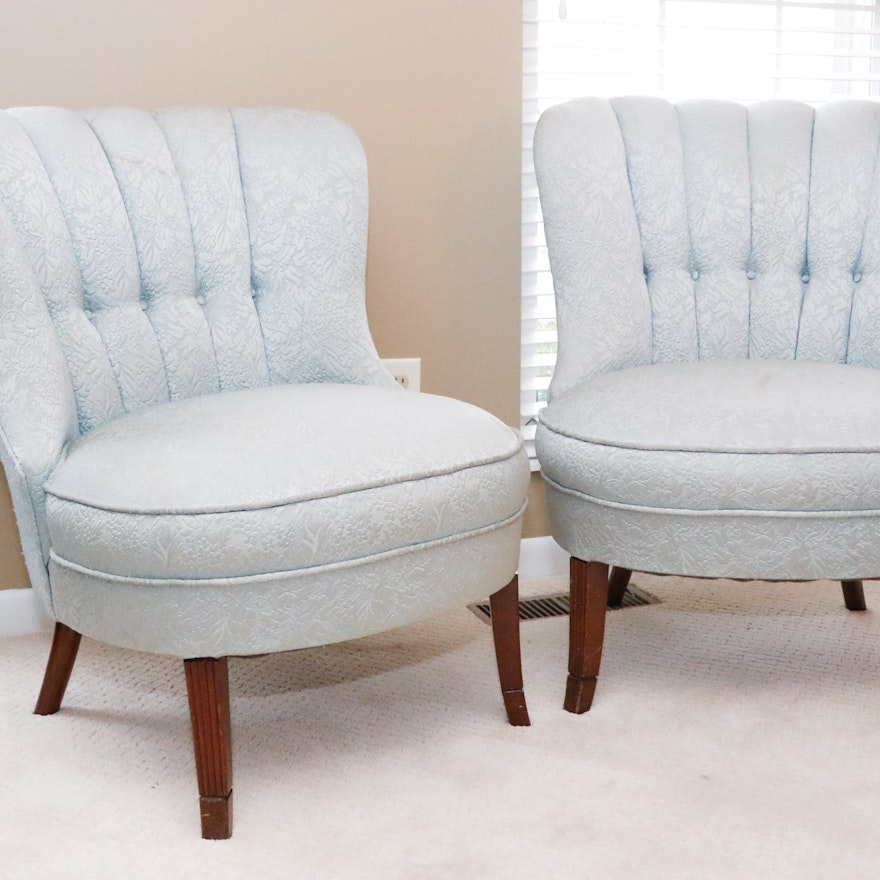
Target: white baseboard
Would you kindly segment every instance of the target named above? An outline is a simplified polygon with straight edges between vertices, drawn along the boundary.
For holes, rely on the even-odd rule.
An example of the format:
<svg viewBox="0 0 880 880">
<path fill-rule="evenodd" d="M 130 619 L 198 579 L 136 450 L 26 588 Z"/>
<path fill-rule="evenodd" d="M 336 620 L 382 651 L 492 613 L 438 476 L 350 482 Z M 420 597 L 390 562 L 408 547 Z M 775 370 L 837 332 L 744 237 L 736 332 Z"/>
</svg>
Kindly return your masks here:
<svg viewBox="0 0 880 880">
<path fill-rule="evenodd" d="M 521 545 L 519 573 L 521 579 L 554 577 L 559 576 L 568 577 L 570 555 L 558 545 L 551 536 L 522 539 Z"/>
<path fill-rule="evenodd" d="M 33 589 L 9 589 L 0 591 L 0 637 L 32 633 L 52 629 L 53 623 Z"/>
<path fill-rule="evenodd" d="M 54 624 L 32 589 L 0 590 L 0 637 L 24 634 L 50 630 Z M 550 537 L 536 537 L 522 540 L 519 573 L 521 578 L 543 578 L 567 574 L 569 555 Z"/>
</svg>

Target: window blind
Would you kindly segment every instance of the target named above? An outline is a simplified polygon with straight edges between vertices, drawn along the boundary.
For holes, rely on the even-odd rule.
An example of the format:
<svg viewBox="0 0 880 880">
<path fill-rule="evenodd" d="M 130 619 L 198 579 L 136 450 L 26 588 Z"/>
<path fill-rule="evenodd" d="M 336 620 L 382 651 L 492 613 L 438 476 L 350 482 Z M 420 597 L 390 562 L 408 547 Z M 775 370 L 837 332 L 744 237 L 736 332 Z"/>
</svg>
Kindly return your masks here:
<svg viewBox="0 0 880 880">
<path fill-rule="evenodd" d="M 531 446 L 536 416 L 545 403 L 556 355 L 555 307 L 532 156 L 532 141 L 539 114 L 552 105 L 584 95 L 610 97 L 627 94 L 659 95 L 674 100 L 706 97 L 731 99 L 746 102 L 775 97 L 795 98 L 816 104 L 842 97 L 880 96 L 880 2 L 823 0 L 527 0 L 523 2 L 522 363 L 521 403 L 523 432 Z"/>
</svg>

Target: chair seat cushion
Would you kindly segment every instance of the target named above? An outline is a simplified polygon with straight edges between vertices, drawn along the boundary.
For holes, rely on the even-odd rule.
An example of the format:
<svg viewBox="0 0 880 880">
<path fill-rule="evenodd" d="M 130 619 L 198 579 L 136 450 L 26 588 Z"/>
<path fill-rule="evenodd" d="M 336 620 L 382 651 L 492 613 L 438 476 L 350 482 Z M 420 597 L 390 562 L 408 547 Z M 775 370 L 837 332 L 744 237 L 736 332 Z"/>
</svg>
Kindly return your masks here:
<svg viewBox="0 0 880 880">
<path fill-rule="evenodd" d="M 798 361 L 736 360 L 661 364 L 631 368 L 594 377 L 554 400 L 542 413 L 536 444 L 544 476 L 562 489 L 612 504 L 683 511 L 851 512 L 880 509 L 880 371 L 851 365 Z"/>
<path fill-rule="evenodd" d="M 76 441 L 47 482 L 47 517 L 54 562 L 105 574 L 147 579 L 228 578 L 298 570 L 360 558 L 491 527 L 517 515 L 523 506 L 528 478 L 520 436 L 492 416 L 461 401 L 395 389 L 345 385 L 285 385 L 208 395 L 139 410 L 103 425 Z"/>
</svg>

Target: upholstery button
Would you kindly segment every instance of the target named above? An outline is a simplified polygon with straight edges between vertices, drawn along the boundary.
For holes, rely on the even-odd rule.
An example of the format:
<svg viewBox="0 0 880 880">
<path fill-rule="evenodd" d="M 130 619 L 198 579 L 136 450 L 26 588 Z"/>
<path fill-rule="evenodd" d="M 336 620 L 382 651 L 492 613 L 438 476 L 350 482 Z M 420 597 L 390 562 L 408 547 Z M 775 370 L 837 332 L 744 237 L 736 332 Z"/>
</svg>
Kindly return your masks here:
<svg viewBox="0 0 880 880">
<path fill-rule="evenodd" d="M 93 316 L 93 314 L 92 310 L 88 309 L 84 309 L 84 315 L 85 315 L 87 319 L 91 320 Z"/>
<path fill-rule="evenodd" d="M 253 287 L 252 286 L 251 292 L 251 296 L 254 298 L 256 298 L 257 294 L 257 290 Z"/>
<path fill-rule="evenodd" d="M 861 281 L 862 277 L 861 273 L 857 272 L 853 275 L 853 281 L 857 283 Z"/>
<path fill-rule="evenodd" d="M 199 305 L 203 306 L 204 305 L 206 301 L 204 296 L 200 295 L 196 296 L 196 301 Z"/>
<path fill-rule="evenodd" d="M 142 299 L 140 302 L 140 308 L 144 311 L 146 311 L 148 307 L 147 301 Z"/>
<path fill-rule="evenodd" d="M 692 280 L 698 280 L 700 276 L 700 272 L 695 269 L 690 272 Z"/>
<path fill-rule="evenodd" d="M 804 273 L 801 277 L 802 282 L 806 284 L 810 282 L 810 277 L 808 273 Z"/>
<path fill-rule="evenodd" d="M 751 280 L 755 279 L 757 273 L 753 270 L 748 270 L 746 274 L 748 279 Z"/>
</svg>

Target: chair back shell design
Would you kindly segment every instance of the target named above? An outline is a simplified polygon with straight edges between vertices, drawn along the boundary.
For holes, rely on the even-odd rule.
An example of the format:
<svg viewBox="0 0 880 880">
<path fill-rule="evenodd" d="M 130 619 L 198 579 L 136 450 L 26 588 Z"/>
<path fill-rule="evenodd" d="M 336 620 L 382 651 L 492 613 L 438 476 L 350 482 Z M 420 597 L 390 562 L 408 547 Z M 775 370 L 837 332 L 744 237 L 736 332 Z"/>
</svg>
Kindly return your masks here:
<svg viewBox="0 0 880 880">
<path fill-rule="evenodd" d="M 365 156 L 356 135 L 330 115 L 283 109 L 178 108 L 153 112 L 126 107 L 80 112 L 41 106 L 0 112 L 0 383 L 0 449 L 16 508 L 32 584 L 45 592 L 49 543 L 45 528 L 43 485 L 71 440 L 118 416 L 147 406 L 216 392 L 287 383 L 324 382 L 390 385 L 369 334 L 364 303 L 368 202 Z"/>
<path fill-rule="evenodd" d="M 879 366 L 880 360 L 880 175 L 875 174 L 880 133 L 880 103 L 867 101 L 837 102 L 815 109 L 803 103 L 776 99 L 747 106 L 725 101 L 698 100 L 674 104 L 658 98 L 628 97 L 607 100 L 588 97 L 549 109 L 540 120 L 535 141 L 535 154 L 557 300 L 560 356 L 551 387 L 551 399 L 593 374 L 644 364 L 717 359 L 797 359 Z"/>
</svg>

